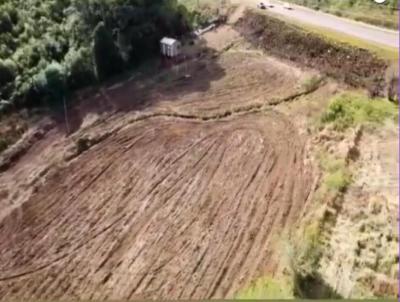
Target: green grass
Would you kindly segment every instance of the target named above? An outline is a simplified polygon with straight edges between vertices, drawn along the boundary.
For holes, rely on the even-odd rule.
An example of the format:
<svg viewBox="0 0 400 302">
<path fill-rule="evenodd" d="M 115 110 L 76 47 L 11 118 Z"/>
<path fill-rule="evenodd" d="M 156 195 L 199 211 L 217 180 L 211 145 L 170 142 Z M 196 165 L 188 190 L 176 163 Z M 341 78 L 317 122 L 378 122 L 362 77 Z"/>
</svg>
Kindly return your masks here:
<svg viewBox="0 0 400 302">
<path fill-rule="evenodd" d="M 258 279 L 249 287 L 242 290 L 237 294 L 236 299 L 248 300 L 269 299 L 293 299 L 293 288 L 291 280 L 287 280 L 284 278 L 279 279 L 268 276 L 265 276 Z"/>
<path fill-rule="evenodd" d="M 371 11 L 364 8 L 359 8 L 356 10 L 340 10 L 332 8 L 324 10 L 327 12 L 338 16 L 347 18 L 352 19 L 356 21 L 367 23 L 377 26 L 384 27 L 392 29 L 398 29 L 398 24 L 397 15 L 396 13 L 392 14 L 391 13 L 378 10 L 374 10 L 371 15 Z"/>
<path fill-rule="evenodd" d="M 374 4 L 372 0 L 371 1 L 361 0 L 356 3 L 358 1 L 351 1 L 347 0 L 341 1 L 340 0 L 330 1 L 325 0 L 321 1 L 299 0 L 289 0 L 287 1 L 302 5 L 307 6 L 313 9 L 319 10 L 342 17 L 378 26 L 385 27 L 392 29 L 397 29 L 398 25 L 397 12 L 386 6 Z"/>
<path fill-rule="evenodd" d="M 319 34 L 330 40 L 348 44 L 356 47 L 368 50 L 375 54 L 379 57 L 391 63 L 396 63 L 396 66 L 399 58 L 399 52 L 397 48 L 395 48 L 363 40 L 355 37 L 332 29 L 324 28 L 308 24 L 301 23 L 301 26 L 305 29 L 311 32 Z"/>
<path fill-rule="evenodd" d="M 350 185 L 351 181 L 351 176 L 349 172 L 344 167 L 337 170 L 326 175 L 324 179 L 325 185 L 326 185 L 328 189 L 338 191 L 343 191 Z"/>
<path fill-rule="evenodd" d="M 319 123 L 323 125 L 328 125 L 332 126 L 334 130 L 341 132 L 360 125 L 364 125 L 375 126 L 383 123 L 388 120 L 396 121 L 398 118 L 398 106 L 382 98 L 371 99 L 364 95 L 359 93 L 353 93 L 347 92 L 334 97 L 330 102 L 327 109 L 321 116 Z M 319 156 L 319 160 L 321 168 L 324 173 L 323 186 L 327 190 L 335 192 L 344 192 L 351 183 L 352 179 L 351 174 L 347 166 L 345 159 L 339 159 L 322 152 Z"/>
<path fill-rule="evenodd" d="M 354 47 L 365 49 L 373 53 L 379 57 L 379 58 L 383 59 L 396 66 L 399 58 L 399 52 L 397 48 L 391 47 L 368 41 L 337 31 L 333 29 L 322 27 L 299 21 L 282 17 L 279 14 L 271 13 L 276 17 L 284 21 L 292 24 L 311 33 L 317 34 L 333 42 L 345 43 L 350 45 Z"/>
<path fill-rule="evenodd" d="M 282 247 L 282 257 L 288 257 L 289 262 L 286 265 L 287 270 L 285 275 L 274 276 L 266 275 L 257 279 L 251 284 L 241 290 L 236 294 L 235 299 L 249 300 L 284 299 L 304 298 L 299 291 L 300 284 L 297 283 L 305 276 L 313 276 L 317 271 L 322 254 L 321 231 L 321 222 L 319 218 L 305 223 L 299 231 L 298 235 L 300 239 L 296 244 L 290 243 L 288 251 Z M 302 288 L 312 287 L 312 285 L 303 284 Z"/>
<path fill-rule="evenodd" d="M 297 246 L 293 256 L 293 261 L 292 266 L 293 271 L 299 273 L 312 274 L 317 271 L 322 254 L 321 231 L 321 221 L 317 219 L 312 221 L 305 225 L 302 231 L 302 239 Z"/>
<path fill-rule="evenodd" d="M 379 98 L 371 99 L 362 94 L 354 93 L 344 93 L 332 99 L 325 113 L 322 115 L 321 120 L 322 124 L 331 124 L 336 131 L 343 131 L 353 126 L 368 124 L 381 124 L 387 120 L 391 120 L 396 121 L 398 118 L 398 106 L 385 99 Z"/>
<path fill-rule="evenodd" d="M 319 160 L 320 166 L 323 172 L 324 172 L 323 183 L 322 182 L 323 187 L 329 191 L 337 192 L 341 192 L 345 191 L 352 181 L 351 173 L 348 168 L 346 164 L 345 159 L 340 159 L 336 158 L 329 154 L 325 153 L 321 153 L 319 156 Z"/>
</svg>

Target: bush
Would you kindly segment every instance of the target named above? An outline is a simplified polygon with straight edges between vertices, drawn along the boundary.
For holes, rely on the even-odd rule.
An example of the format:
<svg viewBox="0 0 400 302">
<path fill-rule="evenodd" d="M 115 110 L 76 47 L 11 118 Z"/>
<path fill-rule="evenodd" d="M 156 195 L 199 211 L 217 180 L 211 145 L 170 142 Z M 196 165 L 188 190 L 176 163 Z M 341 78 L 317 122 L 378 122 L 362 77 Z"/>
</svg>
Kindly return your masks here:
<svg viewBox="0 0 400 302">
<path fill-rule="evenodd" d="M 398 118 L 398 107 L 384 99 L 376 98 L 378 99 L 370 99 L 367 97 L 360 94 L 346 93 L 334 98 L 329 105 L 327 111 L 321 116 L 321 122 L 325 124 L 332 124 L 335 130 L 342 131 L 350 127 L 361 124 L 372 123 L 378 124 L 388 119 L 392 119 L 394 120 Z"/>
<path fill-rule="evenodd" d="M 302 83 L 302 87 L 305 91 L 310 92 L 314 91 L 314 90 L 318 89 L 318 88 L 322 81 L 322 78 L 321 78 L 317 76 L 313 76 L 309 78 L 308 78 Z"/>
<path fill-rule="evenodd" d="M 327 154 L 322 154 L 319 159 L 321 168 L 324 172 L 324 176 L 323 183 L 326 188 L 331 191 L 340 192 L 344 192 L 351 183 L 352 179 L 351 174 L 347 167 L 344 159 L 337 159 Z"/>
<path fill-rule="evenodd" d="M 324 180 L 325 184 L 329 190 L 337 191 L 340 192 L 344 192 L 346 189 L 351 183 L 351 177 L 344 167 L 342 167 L 339 169 L 331 173 L 327 174 Z"/>
</svg>

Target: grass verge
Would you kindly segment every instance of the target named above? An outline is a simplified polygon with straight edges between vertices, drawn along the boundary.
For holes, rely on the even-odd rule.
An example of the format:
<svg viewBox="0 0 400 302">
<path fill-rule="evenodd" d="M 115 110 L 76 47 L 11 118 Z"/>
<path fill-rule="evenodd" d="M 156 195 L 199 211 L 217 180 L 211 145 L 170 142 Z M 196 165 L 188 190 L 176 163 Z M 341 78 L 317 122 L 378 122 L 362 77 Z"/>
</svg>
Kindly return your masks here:
<svg viewBox="0 0 400 302">
<path fill-rule="evenodd" d="M 348 85 L 354 88 L 359 88 L 368 90 L 371 96 L 384 96 L 386 89 L 386 84 L 385 77 L 388 66 L 388 62 L 367 50 L 344 43 L 339 43 L 326 38 L 325 36 L 311 32 L 293 23 L 289 23 L 275 15 L 269 14 L 263 14 L 253 10 L 247 10 L 244 16 L 235 25 L 235 27 L 245 40 L 257 48 L 261 49 L 270 55 L 286 60 L 290 61 L 301 67 L 306 67 L 318 70 L 322 74 L 331 77 Z"/>
<path fill-rule="evenodd" d="M 308 7 L 315 10 L 318 10 L 338 16 L 382 27 L 393 29 L 397 29 L 398 27 L 397 13 L 395 9 L 382 5 L 378 5 L 370 1 L 351 1 L 325 1 L 293 0 L 288 0 L 289 2 Z"/>
<path fill-rule="evenodd" d="M 367 41 L 360 39 L 355 37 L 332 29 L 324 28 L 308 24 L 302 23 L 297 22 L 298 25 L 309 31 L 323 36 L 330 40 L 348 44 L 352 46 L 368 50 L 372 52 L 381 58 L 395 65 L 396 65 L 399 58 L 399 52 L 397 48 L 390 47 Z"/>
<path fill-rule="evenodd" d="M 371 99 L 364 95 L 356 93 L 344 93 L 333 98 L 330 103 L 326 111 L 322 116 L 320 120 L 322 124 L 331 124 L 336 131 L 343 131 L 351 127 L 368 124 L 380 124 L 389 119 L 396 121 L 398 118 L 398 106 L 382 98 L 377 98 Z"/>
<path fill-rule="evenodd" d="M 268 276 L 265 276 L 258 279 L 252 284 L 248 287 L 243 289 L 236 295 L 236 299 L 245 300 L 275 299 L 293 299 L 293 288 L 291 280 L 287 280 L 287 277 L 279 279 Z"/>
<path fill-rule="evenodd" d="M 318 35 L 326 39 L 330 42 L 343 43 L 359 48 L 367 50 L 373 53 L 382 59 L 396 66 L 399 58 L 399 52 L 397 48 L 395 48 L 364 40 L 333 29 L 318 26 L 296 20 L 285 18 L 278 14 L 274 13 L 267 13 L 265 14 L 270 15 L 283 21 L 298 27 L 310 33 Z"/>
<path fill-rule="evenodd" d="M 346 164 L 345 159 L 338 159 L 333 156 L 326 153 L 321 153 L 319 156 L 320 167 L 324 174 L 322 185 L 324 190 L 325 189 L 332 192 L 344 192 L 351 183 L 352 179 L 351 173 Z"/>
</svg>

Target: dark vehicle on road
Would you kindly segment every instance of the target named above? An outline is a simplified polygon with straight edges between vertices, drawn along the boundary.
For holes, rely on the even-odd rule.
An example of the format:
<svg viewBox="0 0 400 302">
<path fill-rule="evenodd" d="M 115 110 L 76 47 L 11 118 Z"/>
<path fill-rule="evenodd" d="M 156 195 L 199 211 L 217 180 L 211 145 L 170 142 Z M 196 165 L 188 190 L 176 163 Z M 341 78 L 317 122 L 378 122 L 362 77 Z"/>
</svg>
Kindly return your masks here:
<svg viewBox="0 0 400 302">
<path fill-rule="evenodd" d="M 260 9 L 266 9 L 266 5 L 262 2 L 261 2 L 256 6 Z"/>
</svg>

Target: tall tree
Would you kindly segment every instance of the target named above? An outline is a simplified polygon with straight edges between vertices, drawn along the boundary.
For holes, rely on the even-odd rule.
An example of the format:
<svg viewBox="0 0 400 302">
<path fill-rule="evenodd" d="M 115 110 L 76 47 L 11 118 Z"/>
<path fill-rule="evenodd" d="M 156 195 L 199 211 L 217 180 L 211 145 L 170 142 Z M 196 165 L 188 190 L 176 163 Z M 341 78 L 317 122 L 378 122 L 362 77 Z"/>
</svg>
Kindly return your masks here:
<svg viewBox="0 0 400 302">
<path fill-rule="evenodd" d="M 118 49 L 114 43 L 112 36 L 109 30 L 105 26 L 104 22 L 99 22 L 94 31 L 94 57 L 95 69 L 97 78 L 101 81 L 105 79 L 110 76 L 117 74 L 123 70 L 123 61 L 119 53 Z"/>
</svg>

